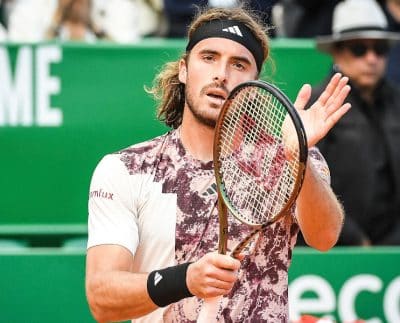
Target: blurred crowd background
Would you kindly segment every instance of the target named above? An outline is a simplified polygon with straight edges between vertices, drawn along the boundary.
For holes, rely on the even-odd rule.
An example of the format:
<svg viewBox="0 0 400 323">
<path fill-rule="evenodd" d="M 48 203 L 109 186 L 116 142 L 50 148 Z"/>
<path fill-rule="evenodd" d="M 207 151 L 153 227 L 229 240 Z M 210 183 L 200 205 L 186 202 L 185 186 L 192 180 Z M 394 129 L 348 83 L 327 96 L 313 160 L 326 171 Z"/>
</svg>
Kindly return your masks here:
<svg viewBox="0 0 400 323">
<path fill-rule="evenodd" d="M 233 7 L 245 2 L 249 7 L 260 15 L 268 28 L 271 38 L 311 38 L 322 35 L 329 35 L 332 31 L 332 19 L 335 6 L 343 0 L 245 0 L 196 0 L 192 1 L 178 0 L 0 0 L 0 42 L 39 42 L 51 40 L 66 41 L 77 41 L 90 43 L 105 41 L 123 44 L 132 44 L 149 37 L 174 38 L 181 38 L 186 36 L 187 28 L 198 7 Z M 389 31 L 400 32 L 400 0 L 376 0 L 386 16 Z M 400 68 L 388 69 L 389 78 L 400 83 Z M 396 55 L 389 56 L 389 66 L 394 66 L 390 62 L 400 57 L 400 46 L 394 51 Z"/>
<path fill-rule="evenodd" d="M 235 7 L 243 0 L 196 0 L 192 1 L 180 0 L 0 0 L 0 42 L 38 42 L 50 40 L 87 42 L 106 41 L 125 44 L 135 43 L 146 37 L 180 38 L 186 36 L 187 26 L 196 12 L 197 7 Z M 249 7 L 258 13 L 269 28 L 271 38 L 285 37 L 290 38 L 310 38 L 320 35 L 326 35 L 331 33 L 333 11 L 335 7 L 342 0 L 246 0 Z M 383 10 L 387 18 L 389 30 L 400 32 L 400 0 L 376 0 Z M 400 83 L 399 73 L 393 73 L 389 70 L 390 77 Z"/>
<path fill-rule="evenodd" d="M 0 40 L 6 40 L 20 42 L 35 42 L 53 39 L 93 42 L 97 40 L 107 40 L 119 43 L 133 43 L 144 37 L 167 37 L 171 38 L 182 37 L 186 36 L 186 28 L 196 11 L 196 7 L 234 7 L 243 1 L 239 0 L 197 0 L 193 1 L 181 0 L 0 0 Z M 249 7 L 260 13 L 264 20 L 266 25 L 271 26 L 270 37 L 307 38 L 331 33 L 332 15 L 335 6 L 341 0 L 247 0 Z M 389 30 L 400 31 L 400 0 L 376 0 L 385 12 L 389 23 Z"/>
</svg>

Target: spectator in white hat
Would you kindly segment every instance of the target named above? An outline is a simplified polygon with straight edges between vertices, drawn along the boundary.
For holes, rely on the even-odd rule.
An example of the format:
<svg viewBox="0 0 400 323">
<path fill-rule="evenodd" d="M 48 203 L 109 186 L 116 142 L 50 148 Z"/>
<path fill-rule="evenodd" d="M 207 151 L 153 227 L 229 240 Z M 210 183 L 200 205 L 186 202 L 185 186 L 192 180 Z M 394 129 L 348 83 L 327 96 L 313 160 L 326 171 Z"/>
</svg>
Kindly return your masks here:
<svg viewBox="0 0 400 323">
<path fill-rule="evenodd" d="M 320 143 L 319 147 L 330 166 L 333 189 L 342 201 L 346 216 L 339 244 L 346 245 L 400 245 L 400 89 L 385 78 L 385 71 L 387 64 L 387 55 L 390 47 L 400 39 L 400 33 L 388 32 L 387 27 L 387 20 L 381 8 L 375 0 L 346 0 L 336 5 L 333 16 L 332 35 L 316 37 L 316 41 L 318 49 L 332 56 L 333 62 L 333 72 L 339 71 L 349 77 L 352 90 L 348 98 L 352 108 L 337 124 Z M 319 97 L 324 85 L 313 90 L 313 98 Z"/>
</svg>

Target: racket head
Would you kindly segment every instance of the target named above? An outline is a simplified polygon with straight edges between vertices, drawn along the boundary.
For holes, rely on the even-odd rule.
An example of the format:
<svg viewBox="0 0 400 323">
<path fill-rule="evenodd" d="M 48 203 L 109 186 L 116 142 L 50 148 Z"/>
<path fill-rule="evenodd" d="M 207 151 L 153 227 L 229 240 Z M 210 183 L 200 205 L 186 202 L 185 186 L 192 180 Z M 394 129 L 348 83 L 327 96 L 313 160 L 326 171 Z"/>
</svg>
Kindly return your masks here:
<svg viewBox="0 0 400 323">
<path fill-rule="evenodd" d="M 224 203 L 232 214 L 243 223 L 256 227 L 274 222 L 289 212 L 300 190 L 304 177 L 308 152 L 306 134 L 300 118 L 294 106 L 284 93 L 275 86 L 263 81 L 258 80 L 242 83 L 233 89 L 222 108 L 215 128 L 214 145 L 214 168 L 217 186 Z"/>
</svg>

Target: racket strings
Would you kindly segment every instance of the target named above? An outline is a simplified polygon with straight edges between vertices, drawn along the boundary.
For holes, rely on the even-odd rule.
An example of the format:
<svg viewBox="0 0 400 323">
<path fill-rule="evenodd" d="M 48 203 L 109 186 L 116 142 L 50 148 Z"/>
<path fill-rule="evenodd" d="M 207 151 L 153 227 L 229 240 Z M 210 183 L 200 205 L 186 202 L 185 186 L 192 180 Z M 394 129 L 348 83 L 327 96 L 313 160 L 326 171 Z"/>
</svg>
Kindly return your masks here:
<svg viewBox="0 0 400 323">
<path fill-rule="evenodd" d="M 236 96 L 226 114 L 221 126 L 219 155 L 220 173 L 224 192 L 238 214 L 241 220 L 249 224 L 256 225 L 271 222 L 276 216 L 280 215 L 292 195 L 299 169 L 299 146 L 295 128 L 285 107 L 273 96 L 268 92 L 259 88 L 250 88 L 243 88 Z"/>
</svg>

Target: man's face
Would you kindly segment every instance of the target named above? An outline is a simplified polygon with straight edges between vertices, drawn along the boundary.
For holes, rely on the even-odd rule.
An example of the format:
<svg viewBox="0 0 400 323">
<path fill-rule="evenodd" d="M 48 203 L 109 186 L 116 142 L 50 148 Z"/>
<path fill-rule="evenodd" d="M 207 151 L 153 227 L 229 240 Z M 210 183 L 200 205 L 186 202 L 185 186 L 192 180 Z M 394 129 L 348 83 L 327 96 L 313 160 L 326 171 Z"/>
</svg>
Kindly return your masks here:
<svg viewBox="0 0 400 323">
<path fill-rule="evenodd" d="M 333 55 L 334 61 L 339 67 L 342 72 L 358 87 L 362 89 L 374 89 L 385 73 L 387 52 L 389 47 L 387 42 L 383 40 L 378 40 L 364 39 L 362 40 L 353 40 L 340 43 L 335 49 Z"/>
<path fill-rule="evenodd" d="M 224 102 L 233 88 L 240 83 L 257 78 L 258 73 L 255 60 L 250 51 L 242 45 L 234 41 L 223 38 L 209 38 L 201 41 L 194 46 L 186 62 L 183 59 L 180 64 L 179 80 L 185 84 L 185 113 L 191 113 L 197 121 L 214 128 L 221 108 Z"/>
</svg>

